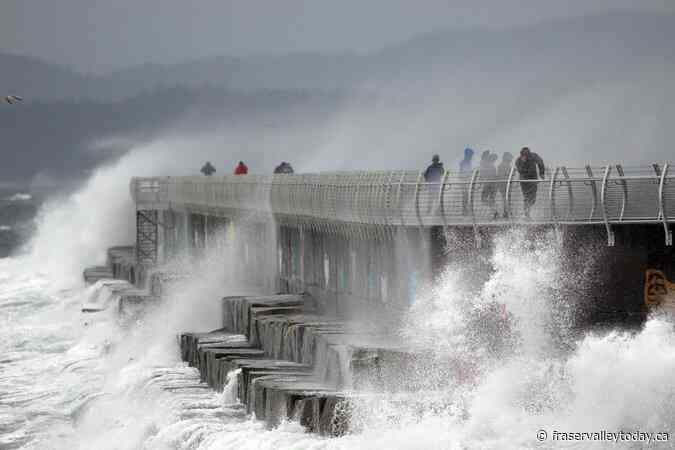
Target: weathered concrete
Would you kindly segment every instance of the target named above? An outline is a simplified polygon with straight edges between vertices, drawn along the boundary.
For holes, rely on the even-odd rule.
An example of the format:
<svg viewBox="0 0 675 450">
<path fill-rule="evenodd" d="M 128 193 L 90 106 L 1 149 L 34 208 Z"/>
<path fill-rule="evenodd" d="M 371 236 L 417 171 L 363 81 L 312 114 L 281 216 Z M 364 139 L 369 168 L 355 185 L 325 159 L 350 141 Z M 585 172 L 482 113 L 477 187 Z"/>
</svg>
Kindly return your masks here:
<svg viewBox="0 0 675 450">
<path fill-rule="evenodd" d="M 111 267 L 107 266 L 95 266 L 87 268 L 83 271 L 83 277 L 86 285 L 90 285 L 94 284 L 98 281 L 104 279 L 112 279 L 113 275 Z"/>
<path fill-rule="evenodd" d="M 411 392 L 442 387 L 461 379 L 463 366 L 460 360 L 439 361 L 419 349 L 413 349 L 391 335 L 374 333 L 366 327 L 315 314 L 314 301 L 307 295 L 250 296 L 227 297 L 222 300 L 224 328 L 210 333 L 183 333 L 180 337 L 182 358 L 201 372 L 201 379 L 216 390 L 224 389 L 229 374 L 238 369 L 238 397 L 248 411 L 271 427 L 286 419 L 296 419 L 310 431 L 333 435 L 341 434 L 349 430 L 350 399 L 361 390 L 370 392 L 392 390 L 399 392 Z M 438 377 L 410 376 L 421 373 L 439 373 Z"/>
<path fill-rule="evenodd" d="M 116 246 L 108 249 L 107 256 L 107 266 L 111 268 L 112 274 L 112 278 L 124 279 L 129 280 L 132 284 L 136 284 L 137 280 L 137 273 L 135 253 L 133 246 Z"/>
<path fill-rule="evenodd" d="M 331 425 L 334 420 L 332 410 L 345 396 L 338 391 L 329 387 L 314 375 L 309 365 L 290 361 L 266 358 L 264 350 L 253 348 L 243 335 L 224 333 L 222 329 L 211 333 L 185 333 L 180 336 L 181 354 L 184 360 L 199 369 L 202 381 L 219 391 L 223 389 L 227 378 L 227 374 L 234 370 L 240 370 L 237 376 L 239 399 L 245 406 L 248 413 L 253 413 L 270 427 L 277 426 L 282 420 L 298 418 L 309 430 L 330 434 L 337 434 L 339 429 Z M 261 300 L 252 300 L 253 305 Z M 271 298 L 264 302 L 269 303 Z"/>
<path fill-rule="evenodd" d="M 150 293 L 155 296 L 159 296 L 166 295 L 168 291 L 170 291 L 173 286 L 189 278 L 189 274 L 180 272 L 161 270 L 156 270 L 148 274 L 148 288 Z"/>
<path fill-rule="evenodd" d="M 237 392 L 244 409 L 272 427 L 287 419 L 297 420 L 310 431 L 331 435 L 340 435 L 350 428 L 349 415 L 355 390 L 391 387 L 411 391 L 429 386 L 412 382 L 404 374 L 431 368 L 424 357 L 386 333 L 346 321 L 343 317 L 327 315 L 309 294 L 285 294 L 279 295 L 226 297 L 222 301 L 222 329 L 207 333 L 184 333 L 180 335 L 181 358 L 199 370 L 202 384 L 169 388 L 202 391 L 206 385 L 221 392 L 228 381 L 228 374 L 236 373 Z M 115 247 L 108 252 L 109 269 L 98 267 L 85 270 L 89 282 L 111 275 L 123 280 L 98 281 L 107 294 L 98 293 L 95 301 L 83 308 L 93 312 L 116 306 L 122 322 L 132 323 L 157 306 L 171 284 L 185 280 L 186 274 L 153 271 L 143 280 L 137 276 L 145 270 L 134 264 L 132 247 Z M 147 290 L 136 287 L 145 285 Z"/>
<path fill-rule="evenodd" d="M 125 280 L 116 280 L 108 278 L 100 278 L 94 284 L 88 296 L 83 302 L 81 310 L 84 312 L 97 312 L 105 310 L 118 300 L 120 295 L 126 291 L 135 289 L 135 287 Z"/>
<path fill-rule="evenodd" d="M 134 321 L 147 312 L 149 306 L 155 306 L 159 304 L 160 296 L 142 288 L 144 283 L 145 269 L 136 265 L 133 246 L 120 246 L 110 248 L 107 253 L 107 266 L 95 266 L 87 268 L 83 271 L 83 277 L 86 285 L 98 285 L 90 295 L 83 303 L 81 310 L 86 313 L 93 313 L 102 311 L 114 306 L 122 320 L 128 322 Z"/>
</svg>

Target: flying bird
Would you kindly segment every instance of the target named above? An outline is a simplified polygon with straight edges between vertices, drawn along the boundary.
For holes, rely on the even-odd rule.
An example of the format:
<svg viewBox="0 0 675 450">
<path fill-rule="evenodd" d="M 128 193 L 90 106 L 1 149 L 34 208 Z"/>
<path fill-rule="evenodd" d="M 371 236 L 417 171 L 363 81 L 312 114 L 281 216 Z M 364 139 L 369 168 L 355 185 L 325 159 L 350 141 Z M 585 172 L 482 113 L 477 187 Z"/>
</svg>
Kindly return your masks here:
<svg viewBox="0 0 675 450">
<path fill-rule="evenodd" d="M 23 98 L 19 96 L 13 95 L 7 95 L 9 96 L 5 96 L 4 99 L 8 104 L 13 104 L 18 102 L 23 101 Z"/>
</svg>

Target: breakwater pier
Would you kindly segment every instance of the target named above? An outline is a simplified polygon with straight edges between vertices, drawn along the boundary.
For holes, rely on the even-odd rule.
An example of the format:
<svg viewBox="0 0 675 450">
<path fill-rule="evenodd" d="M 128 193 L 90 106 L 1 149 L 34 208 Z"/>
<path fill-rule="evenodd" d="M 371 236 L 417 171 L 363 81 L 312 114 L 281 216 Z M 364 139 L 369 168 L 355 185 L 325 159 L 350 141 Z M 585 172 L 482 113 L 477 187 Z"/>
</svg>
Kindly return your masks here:
<svg viewBox="0 0 675 450">
<path fill-rule="evenodd" d="M 489 270 L 496 240 L 517 236 L 520 244 L 554 241 L 566 268 L 555 288 L 561 297 L 584 299 L 575 305 L 570 320 L 578 331 L 605 325 L 640 326 L 651 308 L 672 308 L 673 294 L 669 287 L 675 276 L 672 225 L 675 220 L 675 177 L 667 163 L 642 168 L 627 168 L 619 165 L 579 168 L 554 167 L 549 180 L 518 180 L 513 171 L 505 179 L 483 178 L 478 170 L 467 176 L 446 172 L 439 183 L 425 183 L 421 172 L 405 171 L 256 176 L 134 178 L 129 185 L 136 208 L 136 243 L 109 249 L 107 265 L 85 269 L 84 280 L 110 292 L 108 303 L 82 306 L 87 312 L 115 306 L 123 317 L 138 317 L 147 306 L 162 303 L 163 294 L 182 274 L 167 263 L 178 259 L 199 260 L 217 249 L 235 264 L 222 265 L 229 275 L 251 287 L 250 295 L 228 296 L 227 285 L 218 299 L 221 327 L 216 330 L 186 330 L 178 336 L 182 359 L 200 371 L 201 381 L 218 391 L 233 385 L 247 412 L 273 426 L 286 419 L 296 419 L 309 430 L 333 436 L 358 428 L 350 413 L 360 397 L 381 395 L 410 404 L 423 398 L 426 405 L 446 386 L 471 382 L 473 371 L 471 353 L 437 359 L 429 348 L 412 342 L 396 332 L 403 315 L 451 264 L 461 266 L 469 275 L 465 282 L 479 284 Z M 502 304 L 470 315 L 494 353 L 508 352 L 510 311 Z M 523 212 L 522 183 L 537 183 L 538 196 L 527 218 Z M 481 192 L 488 186 L 500 193 L 494 205 L 481 202 Z"/>
</svg>

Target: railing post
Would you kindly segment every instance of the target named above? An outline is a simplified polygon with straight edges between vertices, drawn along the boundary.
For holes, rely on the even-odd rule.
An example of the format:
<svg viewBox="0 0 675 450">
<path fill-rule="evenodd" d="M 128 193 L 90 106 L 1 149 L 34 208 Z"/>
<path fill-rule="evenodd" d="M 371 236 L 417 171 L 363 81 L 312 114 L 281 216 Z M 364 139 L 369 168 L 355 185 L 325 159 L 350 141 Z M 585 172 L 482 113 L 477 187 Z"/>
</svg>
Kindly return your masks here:
<svg viewBox="0 0 675 450">
<path fill-rule="evenodd" d="M 474 207 L 474 192 L 475 182 L 479 175 L 479 169 L 474 169 L 470 182 L 469 189 L 469 207 L 472 221 L 475 240 L 477 248 L 481 246 L 480 236 L 476 222 Z"/>
<path fill-rule="evenodd" d="M 619 163 L 615 166 L 620 178 L 620 184 L 622 185 L 623 195 L 621 208 L 619 218 L 619 222 L 623 221 L 623 219 L 628 198 L 628 190 L 626 181 L 624 177 L 624 173 L 623 168 Z"/>
<path fill-rule="evenodd" d="M 607 183 L 610 175 L 611 169 L 611 165 L 607 165 L 605 169 L 601 190 L 601 204 L 603 219 L 607 233 L 608 242 L 608 246 L 615 246 L 615 237 L 609 222 L 607 208 L 606 204 L 607 188 Z"/>
<path fill-rule="evenodd" d="M 669 168 L 669 164 L 665 163 L 662 170 L 659 185 L 659 197 L 660 215 L 664 229 L 665 235 L 666 246 L 673 246 L 673 239 L 672 232 L 673 231 L 669 230 L 667 213 L 664 195 L 665 182 Z"/>
<path fill-rule="evenodd" d="M 406 173 L 407 172 L 403 171 L 400 178 L 398 185 L 397 195 L 396 199 L 396 203 L 400 218 L 401 222 L 400 225 L 403 226 L 405 221 L 404 216 L 403 209 L 401 203 L 401 195 L 403 187 L 403 183 L 405 179 Z"/>
<path fill-rule="evenodd" d="M 555 233 L 559 242 L 563 241 L 562 240 L 562 234 L 560 228 L 559 221 L 556 209 L 555 197 L 556 191 L 556 183 L 558 174 L 560 171 L 560 167 L 556 167 L 551 179 L 549 192 L 550 210 L 550 216 L 551 220 L 554 225 Z"/>
<path fill-rule="evenodd" d="M 383 214 L 384 222 L 387 227 L 391 227 L 391 221 L 390 217 L 391 209 L 391 197 L 392 183 L 395 171 L 390 171 L 386 182 L 383 201 Z"/>
<path fill-rule="evenodd" d="M 359 173 L 355 179 L 355 183 L 352 206 L 353 205 L 353 214 L 355 222 L 360 222 L 356 219 L 360 219 L 359 206 L 359 201 L 360 181 L 361 173 Z"/>
<path fill-rule="evenodd" d="M 449 174 L 449 171 L 445 170 L 442 180 L 439 193 L 439 198 L 438 200 L 441 217 L 444 227 L 448 227 L 445 211 L 444 199 L 445 197 L 444 192 L 445 194 L 445 188 Z"/>
<path fill-rule="evenodd" d="M 420 170 L 417 179 L 415 188 L 414 201 L 416 216 L 418 220 L 419 227 L 423 227 L 423 223 L 420 212 L 419 205 L 420 189 L 423 176 L 424 172 Z"/>
<path fill-rule="evenodd" d="M 553 223 L 557 225 L 558 220 L 557 219 L 555 199 L 555 185 L 560 168 L 556 167 L 550 182 L 549 191 L 550 213 L 550 218 Z"/>
<path fill-rule="evenodd" d="M 566 219 L 570 218 L 572 214 L 573 210 L 574 202 L 574 198 L 572 186 L 572 182 L 569 179 L 569 175 L 565 166 L 560 167 L 564 178 L 567 180 L 568 194 L 569 199 L 568 208 L 566 215 Z"/>
<path fill-rule="evenodd" d="M 515 163 L 512 163 L 509 173 L 506 186 L 505 197 L 505 211 L 509 219 L 513 221 L 513 217 L 511 205 L 511 195 L 512 183 L 516 168 Z"/>
<path fill-rule="evenodd" d="M 655 172 L 657 178 L 656 183 L 660 184 L 661 177 L 662 173 L 662 170 L 659 164 L 654 163 L 652 166 Z M 661 220 L 661 216 L 662 212 L 660 206 L 660 202 L 659 205 L 659 212 L 658 210 L 657 220 Z"/>
<path fill-rule="evenodd" d="M 586 171 L 588 176 L 590 180 L 589 181 L 591 188 L 593 196 L 593 202 L 590 213 L 588 221 L 592 222 L 597 206 L 598 201 L 597 188 L 594 178 L 594 174 L 590 165 L 586 165 Z"/>
</svg>

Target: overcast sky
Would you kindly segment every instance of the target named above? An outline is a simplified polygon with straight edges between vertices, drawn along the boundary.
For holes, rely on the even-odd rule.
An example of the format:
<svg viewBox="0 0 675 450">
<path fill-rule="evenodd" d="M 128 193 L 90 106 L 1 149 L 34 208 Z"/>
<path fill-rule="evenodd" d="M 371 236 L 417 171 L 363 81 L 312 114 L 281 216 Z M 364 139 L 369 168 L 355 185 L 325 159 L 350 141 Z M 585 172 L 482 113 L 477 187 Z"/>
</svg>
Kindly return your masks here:
<svg viewBox="0 0 675 450">
<path fill-rule="evenodd" d="M 101 72 L 146 62 L 176 62 L 203 56 L 265 54 L 305 51 L 337 52 L 373 50 L 432 30 L 472 27 L 502 28 L 534 23 L 556 18 L 615 11 L 675 12 L 675 1 L 670 0 L 398 0 L 73 0 L 0 0 L 0 50 L 34 56 L 72 66 L 84 72 Z"/>
</svg>

